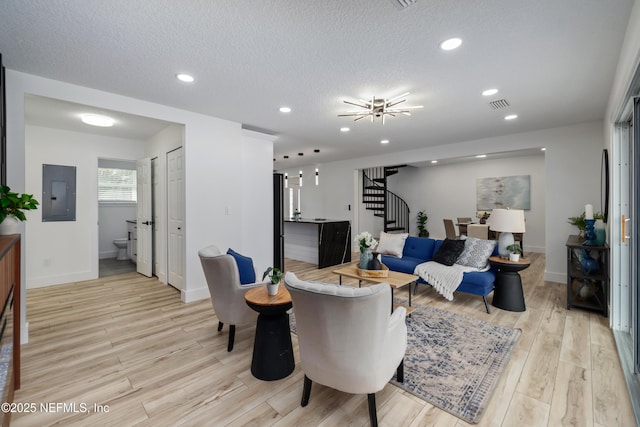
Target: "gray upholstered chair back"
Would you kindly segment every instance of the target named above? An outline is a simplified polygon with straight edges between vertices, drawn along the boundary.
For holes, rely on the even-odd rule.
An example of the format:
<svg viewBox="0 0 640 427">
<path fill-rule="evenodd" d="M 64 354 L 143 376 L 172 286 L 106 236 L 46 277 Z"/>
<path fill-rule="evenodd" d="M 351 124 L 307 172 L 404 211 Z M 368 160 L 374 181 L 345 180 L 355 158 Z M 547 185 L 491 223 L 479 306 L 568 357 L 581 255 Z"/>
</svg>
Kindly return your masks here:
<svg viewBox="0 0 640 427">
<path fill-rule="evenodd" d="M 221 253 L 216 246 L 212 245 L 200 250 L 198 254 L 200 259 L 208 286 L 214 310 L 220 322 L 238 326 L 246 324 L 255 323 L 258 314 L 245 303 L 244 295 L 247 290 L 256 286 L 240 284 L 239 271 L 235 259 L 230 255 Z M 265 285 L 261 283 L 256 285 Z"/>
</svg>

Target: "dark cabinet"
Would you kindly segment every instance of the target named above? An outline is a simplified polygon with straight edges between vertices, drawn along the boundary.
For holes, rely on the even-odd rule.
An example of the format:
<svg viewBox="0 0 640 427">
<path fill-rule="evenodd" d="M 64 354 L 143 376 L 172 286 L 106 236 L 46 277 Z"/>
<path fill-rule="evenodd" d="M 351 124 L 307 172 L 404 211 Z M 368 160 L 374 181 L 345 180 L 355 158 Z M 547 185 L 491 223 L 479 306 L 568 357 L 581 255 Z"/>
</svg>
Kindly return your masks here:
<svg viewBox="0 0 640 427">
<path fill-rule="evenodd" d="M 351 261 L 351 232 L 349 220 L 348 221 L 334 222 L 319 224 L 318 238 L 319 238 L 318 268 L 324 268 L 330 266 L 336 265 Z"/>
<path fill-rule="evenodd" d="M 567 251 L 567 309 L 575 307 L 601 312 L 604 316 L 608 316 L 609 278 L 609 248 L 606 244 L 602 246 L 596 246 L 584 245 L 584 239 L 576 235 L 570 235 L 566 243 Z"/>
<path fill-rule="evenodd" d="M 20 235 L 11 235 L 7 236 L 0 236 L 0 349 L 0 394 L 2 398 L 2 402 L 9 403 L 13 402 L 14 390 L 20 388 L 20 295 L 21 290 L 20 279 Z M 6 410 L 0 424 L 7 427 L 10 423 L 11 411 Z"/>
</svg>

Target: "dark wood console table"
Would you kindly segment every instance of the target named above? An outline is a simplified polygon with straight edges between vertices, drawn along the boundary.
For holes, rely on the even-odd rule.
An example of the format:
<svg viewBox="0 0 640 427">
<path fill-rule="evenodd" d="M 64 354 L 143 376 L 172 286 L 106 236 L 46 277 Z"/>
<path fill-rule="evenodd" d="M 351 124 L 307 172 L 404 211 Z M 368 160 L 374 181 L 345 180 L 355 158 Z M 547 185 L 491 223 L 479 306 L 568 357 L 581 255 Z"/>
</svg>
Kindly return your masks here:
<svg viewBox="0 0 640 427">
<path fill-rule="evenodd" d="M 21 289 L 20 274 L 21 262 L 20 235 L 11 235 L 7 236 L 0 236 L 0 302 L 1 306 L 0 323 L 0 392 L 3 402 L 13 403 L 14 391 L 20 388 L 20 299 Z M 10 422 L 11 411 L 6 411 L 1 425 L 8 426 Z"/>
</svg>

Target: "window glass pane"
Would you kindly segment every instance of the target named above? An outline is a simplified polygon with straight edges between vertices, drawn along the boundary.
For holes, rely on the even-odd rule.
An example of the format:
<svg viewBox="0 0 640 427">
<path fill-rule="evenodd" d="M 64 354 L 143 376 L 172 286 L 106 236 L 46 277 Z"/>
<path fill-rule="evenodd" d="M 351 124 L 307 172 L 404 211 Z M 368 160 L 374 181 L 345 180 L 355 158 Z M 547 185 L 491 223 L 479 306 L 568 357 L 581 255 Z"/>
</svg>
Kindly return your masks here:
<svg viewBox="0 0 640 427">
<path fill-rule="evenodd" d="M 117 202 L 137 202 L 136 171 L 134 170 L 107 168 L 98 168 L 98 197 L 99 201 Z"/>
</svg>

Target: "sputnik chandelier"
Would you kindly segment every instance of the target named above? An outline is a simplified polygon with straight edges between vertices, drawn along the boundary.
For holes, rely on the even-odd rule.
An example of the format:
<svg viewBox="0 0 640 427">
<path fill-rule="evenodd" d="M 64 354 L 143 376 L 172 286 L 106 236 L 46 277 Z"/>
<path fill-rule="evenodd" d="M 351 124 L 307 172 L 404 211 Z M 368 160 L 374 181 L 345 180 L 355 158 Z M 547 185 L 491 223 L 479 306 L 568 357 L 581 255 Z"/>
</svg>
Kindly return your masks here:
<svg viewBox="0 0 640 427">
<path fill-rule="evenodd" d="M 423 108 L 423 106 L 411 106 L 397 107 L 399 104 L 404 103 L 409 92 L 387 99 L 372 97 L 370 101 L 366 101 L 361 99 L 357 102 L 343 100 L 344 103 L 361 108 L 362 110 L 349 111 L 344 114 L 339 114 L 338 117 L 355 117 L 354 122 L 369 116 L 373 124 L 375 118 L 381 118 L 382 124 L 384 124 L 386 115 L 394 117 L 399 114 L 411 116 L 411 110 L 416 109 Z"/>
</svg>

